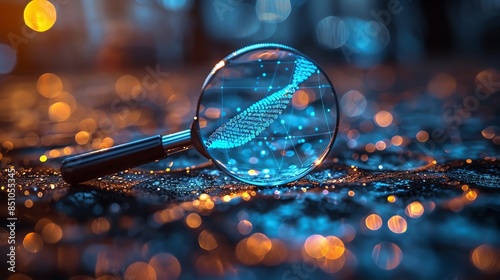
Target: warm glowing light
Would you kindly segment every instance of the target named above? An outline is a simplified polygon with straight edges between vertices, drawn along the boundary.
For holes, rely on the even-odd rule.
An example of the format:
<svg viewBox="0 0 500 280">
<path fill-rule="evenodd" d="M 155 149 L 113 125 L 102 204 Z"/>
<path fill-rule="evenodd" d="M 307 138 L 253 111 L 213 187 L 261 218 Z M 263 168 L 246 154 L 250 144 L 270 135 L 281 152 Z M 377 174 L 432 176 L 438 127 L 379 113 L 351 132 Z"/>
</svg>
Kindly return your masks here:
<svg viewBox="0 0 500 280">
<path fill-rule="evenodd" d="M 39 161 L 43 163 L 44 162 L 46 162 L 48 158 L 47 157 L 46 155 L 43 155 L 39 157 Z"/>
<path fill-rule="evenodd" d="M 406 207 L 405 211 L 406 215 L 412 218 L 419 218 L 424 213 L 424 209 L 423 205 L 420 202 L 416 201 L 411 203 Z"/>
<path fill-rule="evenodd" d="M 470 259 L 474 266 L 481 270 L 488 272 L 493 272 L 500 269 L 500 267 L 497 266 L 498 258 L 497 254 L 493 248 L 488 245 L 484 244 L 474 249 L 471 253 Z"/>
<path fill-rule="evenodd" d="M 393 117 L 391 113 L 387 111 L 380 111 L 375 115 L 374 119 L 377 125 L 378 125 L 381 127 L 386 127 L 390 125 L 393 121 Z"/>
<path fill-rule="evenodd" d="M 399 136 L 400 135 L 396 135 L 391 138 L 391 143 L 395 146 L 399 146 L 403 144 L 403 137 Z"/>
<path fill-rule="evenodd" d="M 428 85 L 428 89 L 431 94 L 433 94 L 439 98 L 445 98 L 450 96 L 455 92 L 457 85 L 455 79 L 450 75 L 445 73 L 441 73 L 439 74 L 438 74 L 430 81 Z"/>
<path fill-rule="evenodd" d="M 186 217 L 185 221 L 187 225 L 191 228 L 197 228 L 201 225 L 202 221 L 200 216 L 196 213 L 191 213 Z"/>
<path fill-rule="evenodd" d="M 250 176 L 254 176 L 258 175 L 258 172 L 255 170 L 254 169 L 250 169 L 248 172 L 248 173 Z"/>
<path fill-rule="evenodd" d="M 49 107 L 49 111 L 48 111 L 50 119 L 55 122 L 59 122 L 66 121 L 71 115 L 71 109 L 69 105 L 67 103 L 63 102 L 56 102 Z"/>
<path fill-rule="evenodd" d="M 387 270 L 391 270 L 397 267 L 401 263 L 403 256 L 401 249 L 395 244 L 390 242 L 382 242 L 374 246 L 372 253 L 372 258 L 376 265 L 382 269 Z"/>
<path fill-rule="evenodd" d="M 420 142 L 426 142 L 429 138 L 429 134 L 425 131 L 421 130 L 423 131 L 419 131 L 416 135 L 417 140 Z"/>
<path fill-rule="evenodd" d="M 365 222 L 366 227 L 369 229 L 374 231 L 380 229 L 382 225 L 383 222 L 380 216 L 376 214 L 370 214 L 370 215 L 366 217 Z"/>
<path fill-rule="evenodd" d="M 62 238 L 63 234 L 61 227 L 54 223 L 48 223 L 43 227 L 42 234 L 43 240 L 48 243 L 56 243 Z"/>
<path fill-rule="evenodd" d="M 57 19 L 57 13 L 55 8 L 53 4 L 48 1 L 44 0 L 33 0 L 26 5 L 24 12 L 24 21 L 27 26 L 35 31 L 40 32 L 44 32 L 50 29 L 55 23 Z"/>
<path fill-rule="evenodd" d="M 254 254 L 259 256 L 263 256 L 270 251 L 272 247 L 272 243 L 269 238 L 265 235 L 261 233 L 255 233 L 249 237 L 247 241 L 247 246 Z"/>
<path fill-rule="evenodd" d="M 274 266 L 278 265 L 282 263 L 286 260 L 288 252 L 288 250 L 286 244 L 281 241 L 277 239 L 271 239 L 272 246 L 270 251 L 266 254 L 262 262 L 266 265 L 269 266 Z"/>
<path fill-rule="evenodd" d="M 391 231 L 398 234 L 404 233 L 407 229 L 407 224 L 406 220 L 402 217 L 398 215 L 394 215 L 396 216 L 392 216 L 388 221 L 388 226 Z"/>
<path fill-rule="evenodd" d="M 158 279 L 176 279 L 180 276 L 181 272 L 181 266 L 179 262 L 176 257 L 168 253 L 160 253 L 155 255 L 150 259 L 149 264 L 155 271 Z"/>
<path fill-rule="evenodd" d="M 344 253 L 345 249 L 345 245 L 344 244 L 338 237 L 334 236 L 327 236 L 326 239 L 328 242 L 328 250 L 324 257 L 328 259 L 337 259 L 341 257 Z"/>
<path fill-rule="evenodd" d="M 323 257 L 327 254 L 329 249 L 328 244 L 329 246 L 329 241 L 324 237 L 321 235 L 315 234 L 307 238 L 304 244 L 304 248 L 307 254 L 312 257 L 315 258 L 319 258 Z"/>
<path fill-rule="evenodd" d="M 365 150 L 370 153 L 372 153 L 376 150 L 376 146 L 374 144 L 370 143 L 366 145 L 365 146 Z"/>
<path fill-rule="evenodd" d="M 246 220 L 243 220 L 239 222 L 237 227 L 239 232 L 243 235 L 245 235 L 249 234 L 252 230 L 253 226 L 250 221 Z"/>
<path fill-rule="evenodd" d="M 108 148 L 113 146 L 114 142 L 114 140 L 110 137 L 104 137 L 106 138 L 102 139 L 102 145 L 101 143 L 102 148 Z"/>
<path fill-rule="evenodd" d="M 88 132 L 84 131 L 79 131 L 75 136 L 75 141 L 80 145 L 84 145 L 88 143 L 90 139 L 90 136 Z"/>
<path fill-rule="evenodd" d="M 294 108 L 298 110 L 302 110 L 306 108 L 309 104 L 309 97 L 307 93 L 303 90 L 297 90 L 293 95 L 292 100 L 292 104 Z"/>
<path fill-rule="evenodd" d="M 334 273 L 338 271 L 344 266 L 345 262 L 345 256 L 343 255 L 336 259 L 329 259 L 325 257 L 320 258 L 317 260 L 318 264 L 319 267 L 324 271 L 328 273 Z"/>
<path fill-rule="evenodd" d="M 136 78 L 134 76 L 128 75 L 122 75 L 117 81 L 115 85 L 115 89 L 118 96 L 123 99 L 126 100 L 130 100 L 134 99 L 138 97 L 142 90 L 142 86 L 140 81 Z"/>
<path fill-rule="evenodd" d="M 42 237 L 38 234 L 34 232 L 31 232 L 26 235 L 23 240 L 23 247 L 28 251 L 32 253 L 36 253 L 42 249 L 44 243 Z"/>
<path fill-rule="evenodd" d="M 108 232 L 110 228 L 110 224 L 108 220 L 107 219 L 103 217 L 99 217 L 92 222 L 92 231 L 96 234 L 102 234 Z"/>
<path fill-rule="evenodd" d="M 473 163 L 472 162 L 472 160 L 470 159 L 466 159 L 466 163 L 469 164 Z"/>
<path fill-rule="evenodd" d="M 465 194 L 466 199 L 470 201 L 474 201 L 477 197 L 477 192 L 473 190 L 468 190 Z"/>
<path fill-rule="evenodd" d="M 350 197 L 354 197 L 355 196 L 355 192 L 351 190 L 350 191 L 349 189 L 348 194 Z"/>
<path fill-rule="evenodd" d="M 213 235 L 209 232 L 205 230 L 201 232 L 198 238 L 199 246 L 204 249 L 208 251 L 212 250 L 216 248 L 217 248 L 218 244 L 216 240 Z"/>
<path fill-rule="evenodd" d="M 34 204 L 32 200 L 31 199 L 27 199 L 24 203 L 25 207 L 27 208 L 31 208 Z"/>
<path fill-rule="evenodd" d="M 155 269 L 150 265 L 146 263 L 142 262 L 135 262 L 128 266 L 124 274 L 124 279 L 132 279 L 151 280 L 155 280 L 157 279 L 157 275 Z"/>
<path fill-rule="evenodd" d="M 51 73 L 45 73 L 38 78 L 37 83 L 37 88 L 40 94 L 45 97 L 48 98 L 52 98 L 56 97 L 62 92 L 63 88 L 62 80 L 56 75 Z"/>
<path fill-rule="evenodd" d="M 390 203 L 394 203 L 397 199 L 396 196 L 392 195 L 390 195 L 387 197 L 387 201 Z"/>
<path fill-rule="evenodd" d="M 222 197 L 222 201 L 226 202 L 226 203 L 231 201 L 231 196 L 229 195 L 225 195 Z"/>
<path fill-rule="evenodd" d="M 6 141 L 2 143 L 2 147 L 7 150 L 12 150 L 14 148 L 14 144 L 10 141 Z"/>
<path fill-rule="evenodd" d="M 494 126 L 491 126 L 487 127 L 481 131 L 482 136 L 487 139 L 491 139 L 495 138 L 496 134 L 495 128 Z"/>
<path fill-rule="evenodd" d="M 386 143 L 383 141 L 378 141 L 375 145 L 376 149 L 380 151 L 384 150 L 386 147 Z"/>
<path fill-rule="evenodd" d="M 211 198 L 210 197 L 208 194 L 203 193 L 203 194 L 200 195 L 199 198 L 200 201 L 205 201 Z"/>
</svg>

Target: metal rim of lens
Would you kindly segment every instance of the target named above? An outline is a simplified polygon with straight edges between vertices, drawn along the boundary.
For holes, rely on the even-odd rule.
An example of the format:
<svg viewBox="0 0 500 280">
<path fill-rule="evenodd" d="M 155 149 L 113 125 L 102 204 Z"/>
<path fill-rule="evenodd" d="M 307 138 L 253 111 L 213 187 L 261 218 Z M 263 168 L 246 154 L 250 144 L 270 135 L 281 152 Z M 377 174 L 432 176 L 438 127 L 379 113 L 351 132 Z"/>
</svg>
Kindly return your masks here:
<svg viewBox="0 0 500 280">
<path fill-rule="evenodd" d="M 330 79 L 324 70 L 313 60 L 299 51 L 291 47 L 285 45 L 274 43 L 260 43 L 244 47 L 235 51 L 221 60 L 225 63 L 250 51 L 263 50 L 267 49 L 272 50 L 284 50 L 300 56 L 314 63 L 314 64 L 325 78 L 329 84 L 334 98 L 336 111 L 335 130 L 332 137 L 331 137 L 328 145 L 323 152 L 317 159 L 317 161 L 322 162 L 330 152 L 336 139 L 339 127 L 340 111 L 338 99 L 336 91 Z M 282 185 L 295 181 L 309 174 L 321 164 L 314 164 L 300 175 L 286 180 L 276 181 L 271 184 L 263 182 L 255 182 L 248 180 L 242 178 L 236 174 L 231 173 L 227 168 L 223 166 L 215 160 L 212 160 L 212 155 L 206 148 L 201 138 L 200 131 L 199 120 L 200 106 L 206 87 L 210 82 L 218 71 L 224 68 L 215 66 L 207 77 L 204 82 L 197 102 L 196 115 L 193 125 L 197 139 L 196 139 L 201 145 L 205 153 L 210 156 L 211 160 L 218 169 L 224 171 L 224 173 L 239 181 L 261 187 L 270 187 Z"/>
</svg>

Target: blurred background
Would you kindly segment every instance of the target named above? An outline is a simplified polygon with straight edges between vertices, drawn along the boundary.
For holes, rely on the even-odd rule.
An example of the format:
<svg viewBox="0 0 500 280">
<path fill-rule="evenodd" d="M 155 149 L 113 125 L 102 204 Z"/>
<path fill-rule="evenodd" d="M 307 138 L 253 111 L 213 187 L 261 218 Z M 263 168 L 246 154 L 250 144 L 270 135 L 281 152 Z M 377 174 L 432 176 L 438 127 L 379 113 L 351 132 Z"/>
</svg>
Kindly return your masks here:
<svg viewBox="0 0 500 280">
<path fill-rule="evenodd" d="M 293 279 L 338 277 L 342 278 L 499 279 L 500 269 L 499 155 L 500 135 L 500 0 L 121 0 L 0 0 L 0 167 L 16 169 L 18 225 L 17 232 L 17 272 L 8 279 L 169 279 Z M 68 155 L 108 147 L 149 135 L 175 132 L 190 127 L 204 79 L 219 60 L 243 46 L 264 42 L 282 43 L 296 48 L 317 62 L 328 74 L 336 90 L 341 111 L 339 132 L 332 152 L 311 175 L 281 187 L 260 189 L 228 178 L 193 152 L 71 187 L 59 177 L 59 161 Z M 6 255 L 8 230 L 0 228 L 0 252 Z M 7 198 L 5 186 L 0 186 L 1 199 Z M 1 182 L 7 182 L 7 172 L 0 173 Z M 296 267 L 306 268 L 307 274 L 297 273 Z"/>
<path fill-rule="evenodd" d="M 0 6 L 2 24 L 0 28 L 0 75 L 38 74 L 48 71 L 88 72 L 93 71 L 116 71 L 159 64 L 163 67 L 174 68 L 214 62 L 236 49 L 248 44 L 260 42 L 274 42 L 286 44 L 296 47 L 324 64 L 330 63 L 341 64 L 353 62 L 360 67 L 369 67 L 381 62 L 416 63 L 422 59 L 460 57 L 498 57 L 500 42 L 498 34 L 500 27 L 500 0 L 421 1 L 399 0 L 383 1 L 353 0 L 318 0 L 314 1 L 300 0 L 211 0 L 207 1 L 185 0 L 128 0 L 117 2 L 90 0 L 54 0 L 50 2 L 55 10 L 49 14 L 50 8 L 33 9 L 39 18 L 45 18 L 36 32 L 26 26 L 27 18 L 22 16 L 28 1 L 3 0 Z"/>
</svg>

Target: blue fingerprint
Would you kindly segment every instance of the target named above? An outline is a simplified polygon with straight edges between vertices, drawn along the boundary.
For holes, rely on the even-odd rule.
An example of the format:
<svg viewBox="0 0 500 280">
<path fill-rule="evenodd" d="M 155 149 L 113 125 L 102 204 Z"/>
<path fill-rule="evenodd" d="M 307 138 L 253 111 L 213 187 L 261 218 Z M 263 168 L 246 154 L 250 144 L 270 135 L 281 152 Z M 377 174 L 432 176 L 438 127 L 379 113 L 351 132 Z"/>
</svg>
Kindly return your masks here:
<svg viewBox="0 0 500 280">
<path fill-rule="evenodd" d="M 295 62 L 295 66 L 292 78 L 292 82 L 284 88 L 258 101 L 216 129 L 209 137 L 205 143 L 207 148 L 216 149 L 228 149 L 241 146 L 249 142 L 262 133 L 276 119 L 283 113 L 292 98 L 293 94 L 299 89 L 299 85 L 310 77 L 318 68 L 313 63 L 299 56 Z"/>
</svg>

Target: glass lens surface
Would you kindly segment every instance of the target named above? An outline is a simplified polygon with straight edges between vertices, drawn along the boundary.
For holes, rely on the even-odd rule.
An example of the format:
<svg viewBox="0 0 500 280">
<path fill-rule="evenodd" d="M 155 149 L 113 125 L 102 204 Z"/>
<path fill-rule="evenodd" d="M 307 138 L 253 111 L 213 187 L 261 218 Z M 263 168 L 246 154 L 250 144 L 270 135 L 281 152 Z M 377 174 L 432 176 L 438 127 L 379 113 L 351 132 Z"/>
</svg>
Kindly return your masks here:
<svg viewBox="0 0 500 280">
<path fill-rule="evenodd" d="M 248 47 L 235 52 L 217 64 L 205 82 L 198 106 L 197 119 L 200 141 L 217 166 L 241 181 L 260 186 L 273 186 L 293 181 L 307 174 L 322 161 L 330 149 L 338 126 L 338 105 L 334 89 L 329 80 L 323 72 L 316 64 L 293 49 L 280 45 L 262 44 Z"/>
</svg>

